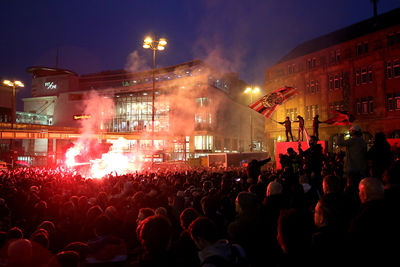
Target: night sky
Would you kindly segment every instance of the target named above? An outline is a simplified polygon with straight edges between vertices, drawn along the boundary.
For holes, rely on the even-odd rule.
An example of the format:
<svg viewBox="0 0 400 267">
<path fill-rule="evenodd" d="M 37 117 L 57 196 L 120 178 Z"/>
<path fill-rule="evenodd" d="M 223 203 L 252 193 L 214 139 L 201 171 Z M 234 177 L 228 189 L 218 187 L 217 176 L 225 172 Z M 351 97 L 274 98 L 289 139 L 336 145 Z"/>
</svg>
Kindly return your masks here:
<svg viewBox="0 0 400 267">
<path fill-rule="evenodd" d="M 21 79 L 27 86 L 18 94 L 18 98 L 31 96 L 30 75 L 24 70 L 29 66 L 44 66 L 55 67 L 57 50 L 59 51 L 59 68 L 65 68 L 76 72 L 80 75 L 108 70 L 128 69 L 134 71 L 152 68 L 152 52 L 141 48 L 145 35 L 156 33 L 157 37 L 165 37 L 168 41 L 166 50 L 157 54 L 156 60 L 159 67 L 174 65 L 197 58 L 204 59 L 213 66 L 222 70 L 238 72 L 241 79 L 250 84 L 261 85 L 264 81 L 264 71 L 300 43 L 350 25 L 373 16 L 373 7 L 370 0 L 233 0 L 210 0 L 206 1 L 184 0 L 147 0 L 143 1 L 133 0 L 0 0 L 0 15 L 0 79 Z M 400 7 L 400 0 L 379 0 L 378 5 L 378 15 Z M 22 101 L 18 102 L 18 110 L 22 110 Z"/>
</svg>

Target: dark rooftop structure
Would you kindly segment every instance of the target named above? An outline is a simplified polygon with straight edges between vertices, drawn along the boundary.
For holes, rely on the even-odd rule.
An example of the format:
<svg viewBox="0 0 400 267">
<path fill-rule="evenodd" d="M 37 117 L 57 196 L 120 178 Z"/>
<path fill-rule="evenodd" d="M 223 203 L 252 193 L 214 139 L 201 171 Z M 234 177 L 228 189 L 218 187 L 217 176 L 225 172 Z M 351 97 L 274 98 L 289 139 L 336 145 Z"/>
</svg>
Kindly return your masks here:
<svg viewBox="0 0 400 267">
<path fill-rule="evenodd" d="M 367 34 L 371 33 L 396 25 L 400 24 L 400 8 L 391 11 L 378 16 L 360 22 L 316 38 L 305 42 L 301 44 L 296 47 L 282 58 L 278 63 L 280 63 L 315 52 L 316 51 L 341 43 L 354 39 Z"/>
</svg>

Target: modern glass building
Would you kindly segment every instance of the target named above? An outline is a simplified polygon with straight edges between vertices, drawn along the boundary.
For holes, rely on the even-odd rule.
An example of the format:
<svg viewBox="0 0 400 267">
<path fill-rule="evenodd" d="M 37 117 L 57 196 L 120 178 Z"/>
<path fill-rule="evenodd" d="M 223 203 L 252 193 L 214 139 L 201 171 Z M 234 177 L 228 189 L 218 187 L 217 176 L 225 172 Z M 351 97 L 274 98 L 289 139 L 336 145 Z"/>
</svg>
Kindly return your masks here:
<svg viewBox="0 0 400 267">
<path fill-rule="evenodd" d="M 153 89 L 152 70 L 132 73 L 124 70 L 108 71 L 78 76 L 74 71 L 43 67 L 31 67 L 26 70 L 32 74 L 32 98 L 24 99 L 25 111 L 33 113 L 44 106 L 48 106 L 48 110 L 52 110 L 52 123 L 56 126 L 73 127 L 83 129 L 89 124 L 94 124 L 97 132 L 101 132 L 105 139 L 100 142 L 112 142 L 112 133 L 118 133 L 118 136 L 124 136 L 129 142 L 129 149 L 133 151 L 137 150 L 152 151 L 157 161 L 186 160 L 217 152 L 245 152 L 250 150 L 250 140 L 252 139 L 254 151 L 265 151 L 264 134 L 264 121 L 262 116 L 247 107 L 248 99 L 242 93 L 247 85 L 234 73 L 222 73 L 198 59 L 188 62 L 155 70 L 155 81 Z M 250 137 L 250 116 L 253 116 L 253 138 Z M 104 102 L 112 102 L 111 108 L 103 109 Z M 154 137 L 152 127 L 153 117 L 154 109 Z M 153 92 L 155 99 L 153 108 Z M 154 150 L 152 145 L 154 139 Z"/>
</svg>

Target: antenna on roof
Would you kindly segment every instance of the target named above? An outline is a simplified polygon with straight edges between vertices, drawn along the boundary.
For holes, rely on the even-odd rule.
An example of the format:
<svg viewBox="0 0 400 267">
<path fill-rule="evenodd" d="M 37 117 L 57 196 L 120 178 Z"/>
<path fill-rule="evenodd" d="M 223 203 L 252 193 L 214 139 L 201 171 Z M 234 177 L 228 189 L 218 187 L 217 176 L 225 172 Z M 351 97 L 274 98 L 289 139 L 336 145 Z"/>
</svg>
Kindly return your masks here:
<svg viewBox="0 0 400 267">
<path fill-rule="evenodd" d="M 378 17 L 377 16 L 377 2 L 380 0 L 369 0 L 372 2 L 373 6 L 374 14 L 374 18 Z"/>
<path fill-rule="evenodd" d="M 58 68 L 59 60 L 59 48 L 57 48 L 56 57 L 56 66 L 54 67 Z"/>
</svg>

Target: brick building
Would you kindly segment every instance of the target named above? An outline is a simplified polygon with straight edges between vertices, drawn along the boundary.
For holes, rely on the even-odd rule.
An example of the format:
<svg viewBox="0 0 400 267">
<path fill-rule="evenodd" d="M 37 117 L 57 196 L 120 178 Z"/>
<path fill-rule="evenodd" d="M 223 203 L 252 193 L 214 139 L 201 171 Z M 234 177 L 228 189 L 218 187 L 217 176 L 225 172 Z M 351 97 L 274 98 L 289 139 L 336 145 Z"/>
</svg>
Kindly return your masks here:
<svg viewBox="0 0 400 267">
<path fill-rule="evenodd" d="M 276 64 L 265 71 L 266 82 L 265 86 L 267 93 L 284 85 L 296 87 L 298 91 L 298 95 L 280 107 L 271 118 L 278 121 L 283 121 L 287 115 L 293 121 L 299 115 L 304 116 L 306 129 L 312 135 L 312 119 L 317 113 L 321 121 L 329 119 L 332 110 L 342 110 L 349 111 L 355 118 L 354 124 L 360 125 L 364 133 L 364 139 L 371 139 L 375 133 L 381 131 L 385 133 L 387 137 L 399 137 L 400 127 L 400 8 L 363 21 L 303 43 L 299 45 L 286 55 Z M 266 133 L 267 145 L 272 155 L 276 142 L 285 141 L 284 127 L 267 119 L 266 124 Z M 345 133 L 349 127 L 320 124 L 320 139 L 328 141 L 328 150 L 336 150 L 335 140 L 338 133 Z M 293 134 L 297 137 L 297 123 L 292 123 Z"/>
</svg>

